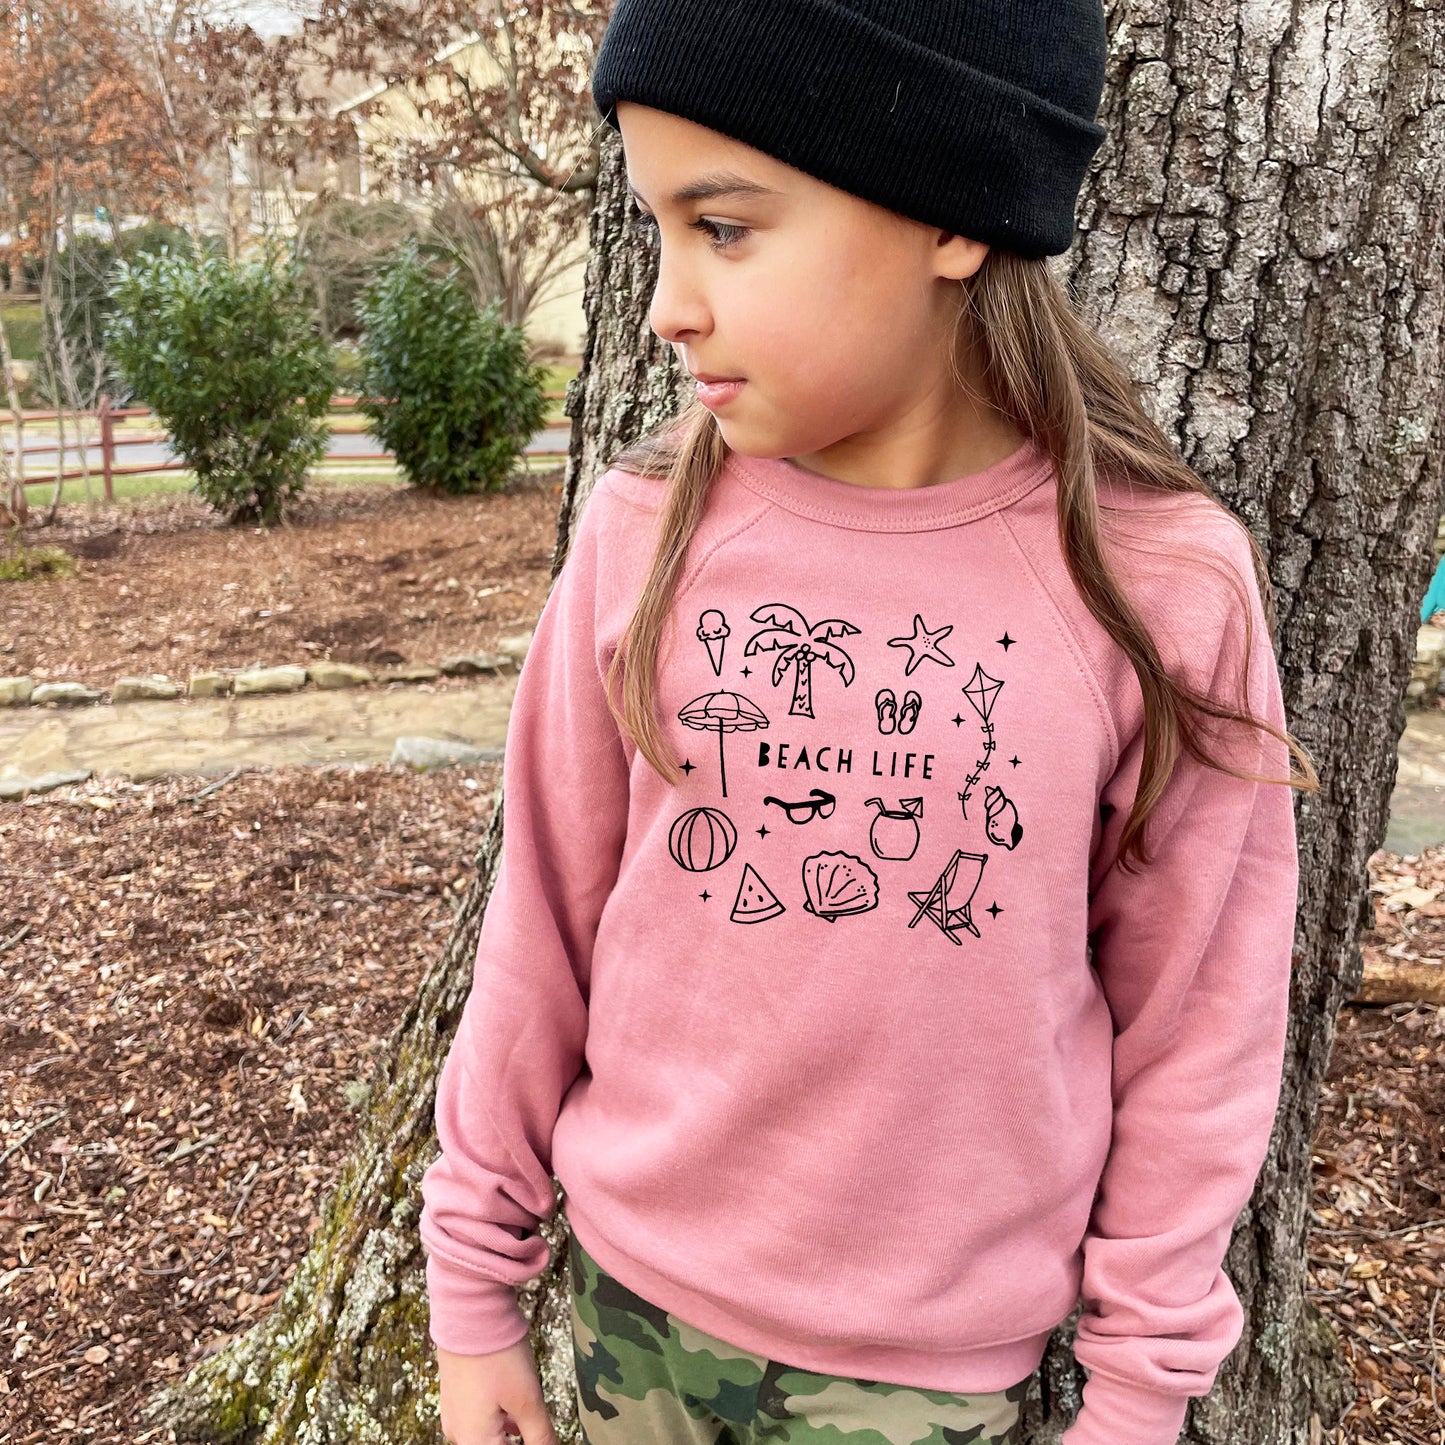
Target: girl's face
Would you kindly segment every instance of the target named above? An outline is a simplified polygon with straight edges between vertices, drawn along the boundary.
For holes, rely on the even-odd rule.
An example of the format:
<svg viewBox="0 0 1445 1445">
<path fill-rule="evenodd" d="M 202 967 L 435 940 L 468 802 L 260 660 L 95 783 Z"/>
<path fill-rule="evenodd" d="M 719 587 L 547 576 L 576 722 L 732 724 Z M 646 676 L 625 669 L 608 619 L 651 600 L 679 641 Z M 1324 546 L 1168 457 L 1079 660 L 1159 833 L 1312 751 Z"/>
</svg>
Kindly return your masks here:
<svg viewBox="0 0 1445 1445">
<path fill-rule="evenodd" d="M 616 106 L 633 198 L 661 251 L 649 323 L 692 374 L 744 379 L 731 395 L 708 401 L 729 446 L 747 456 L 800 458 L 828 453 L 833 470 L 850 471 L 905 454 L 926 467 L 949 452 L 960 414 L 977 414 L 950 370 L 960 280 L 975 272 L 988 246 L 920 223 L 839 189 L 718 132 L 660 110 L 625 100 Z"/>
</svg>

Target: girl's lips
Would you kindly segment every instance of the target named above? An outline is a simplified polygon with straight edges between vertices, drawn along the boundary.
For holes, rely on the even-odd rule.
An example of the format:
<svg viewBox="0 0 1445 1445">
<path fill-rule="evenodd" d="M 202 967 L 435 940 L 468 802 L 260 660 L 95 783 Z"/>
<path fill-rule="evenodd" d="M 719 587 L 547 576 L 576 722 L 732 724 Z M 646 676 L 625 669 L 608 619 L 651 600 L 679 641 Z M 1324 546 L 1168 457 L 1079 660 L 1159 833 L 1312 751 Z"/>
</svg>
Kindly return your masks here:
<svg viewBox="0 0 1445 1445">
<path fill-rule="evenodd" d="M 711 382 L 697 381 L 696 388 L 698 397 L 705 406 L 712 408 L 724 405 L 734 399 L 745 384 L 745 379 L 727 381 Z"/>
</svg>

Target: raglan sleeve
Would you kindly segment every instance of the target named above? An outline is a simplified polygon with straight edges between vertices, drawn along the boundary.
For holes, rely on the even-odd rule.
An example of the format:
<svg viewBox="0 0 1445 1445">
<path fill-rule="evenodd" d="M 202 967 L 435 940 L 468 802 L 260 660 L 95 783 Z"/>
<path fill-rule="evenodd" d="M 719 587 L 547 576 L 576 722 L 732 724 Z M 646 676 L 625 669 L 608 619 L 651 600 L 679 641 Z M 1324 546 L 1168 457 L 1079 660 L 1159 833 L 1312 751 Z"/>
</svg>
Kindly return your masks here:
<svg viewBox="0 0 1445 1445">
<path fill-rule="evenodd" d="M 562 1099 L 583 1069 L 592 949 L 602 910 L 617 877 L 626 834 L 629 769 L 621 734 L 607 705 L 598 637 L 600 579 L 608 566 L 599 544 L 618 521 L 604 475 L 584 503 L 570 550 L 541 610 L 513 695 L 502 765 L 502 842 L 493 888 L 481 921 L 471 988 L 438 1080 L 434 1118 L 441 1151 L 422 1175 L 419 1232 L 425 1252 L 431 1339 L 439 1348 L 465 1356 L 489 1353 L 515 1344 L 529 1332 L 515 1288 L 543 1272 L 551 1255 L 537 1225 L 554 1214 L 557 1202 L 551 1181 L 551 1140 Z"/>
<path fill-rule="evenodd" d="M 1298 863 L 1292 789 L 1287 783 L 1240 781 L 1182 753 L 1146 830 L 1152 860 L 1135 875 L 1108 868 L 1139 782 L 1143 729 L 1127 740 L 1099 802 L 1106 821 L 1091 883 L 1088 926 L 1093 958 L 1113 1018 L 1111 1144 L 1083 1241 L 1082 1309 L 1074 1341 L 1075 1358 L 1088 1372 L 1078 1416 L 1062 1436 L 1062 1445 L 1174 1445 L 1184 1424 L 1189 1396 L 1205 1396 L 1243 1332 L 1244 1309 L 1222 1265 L 1237 1218 L 1248 1203 L 1268 1149 L 1281 1090 L 1296 919 Z M 1225 551 L 1241 597 L 1220 603 L 1218 589 L 1175 586 L 1175 649 L 1187 680 L 1221 700 L 1238 702 L 1242 683 L 1253 715 L 1286 729 L 1279 673 L 1243 529 Z M 1285 742 L 1252 728 L 1225 727 L 1202 740 L 1240 771 L 1286 779 L 1290 756 Z"/>
</svg>

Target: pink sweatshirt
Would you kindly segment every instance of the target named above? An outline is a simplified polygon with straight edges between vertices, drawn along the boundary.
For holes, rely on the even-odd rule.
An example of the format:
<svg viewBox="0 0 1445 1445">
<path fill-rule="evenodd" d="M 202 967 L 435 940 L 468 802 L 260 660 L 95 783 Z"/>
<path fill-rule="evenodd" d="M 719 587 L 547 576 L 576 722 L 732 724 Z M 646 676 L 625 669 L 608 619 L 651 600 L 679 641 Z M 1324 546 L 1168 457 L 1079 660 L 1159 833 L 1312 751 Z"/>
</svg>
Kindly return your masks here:
<svg viewBox="0 0 1445 1445">
<path fill-rule="evenodd" d="M 1108 866 L 1136 789 L 1143 750 L 1141 693 L 1132 665 L 1075 591 L 1058 542 L 1054 466 L 1033 442 L 986 470 L 920 489 L 869 488 L 820 476 L 786 460 L 731 457 L 713 486 L 665 632 L 657 715 L 683 780 L 668 786 L 613 723 L 601 677 L 647 572 L 663 485 L 613 468 L 595 483 L 518 679 L 504 760 L 504 846 L 466 1007 L 439 1082 L 435 1121 L 442 1151 L 424 1175 L 422 1221 L 434 1344 L 461 1355 L 499 1351 L 528 1334 L 514 1289 L 549 1263 L 537 1222 L 555 1212 L 554 1170 L 575 1236 L 623 1284 L 705 1332 L 807 1370 L 962 1392 L 999 1391 L 1033 1372 L 1053 1331 L 1083 1297 L 1074 1353 L 1090 1375 L 1064 1445 L 1169 1445 L 1243 1332 L 1243 1310 L 1221 1262 L 1265 1156 L 1280 1092 L 1296 905 L 1297 861 L 1292 789 L 1234 779 L 1183 755 L 1146 831 L 1154 862 L 1138 876 Z M 1246 666 L 1251 709 L 1283 728 L 1279 679 L 1242 526 L 1205 497 L 1160 495 L 1101 477 L 1107 553 L 1172 672 L 1226 697 Z M 1213 743 L 1246 771 L 1286 776 L 1284 743 L 1236 728 Z"/>
</svg>

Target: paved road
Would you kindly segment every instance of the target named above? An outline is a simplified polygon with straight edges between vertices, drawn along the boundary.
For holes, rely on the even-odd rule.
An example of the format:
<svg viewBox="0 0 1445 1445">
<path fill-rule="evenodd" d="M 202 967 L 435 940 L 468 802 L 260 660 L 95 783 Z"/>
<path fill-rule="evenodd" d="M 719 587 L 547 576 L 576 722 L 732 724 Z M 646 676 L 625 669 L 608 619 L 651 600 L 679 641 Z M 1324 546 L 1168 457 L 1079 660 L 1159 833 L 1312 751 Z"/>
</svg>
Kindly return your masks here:
<svg viewBox="0 0 1445 1445">
<path fill-rule="evenodd" d="M 179 459 L 177 453 L 165 442 L 121 446 L 115 453 L 116 464 L 128 467 L 146 464 L 156 464 Z M 359 456 L 384 450 L 377 438 L 368 431 L 353 433 L 332 433 L 327 454 L 329 458 Z M 536 433 L 525 449 L 526 453 L 566 450 L 571 433 L 567 427 L 552 427 Z M 57 468 L 57 449 L 26 453 L 25 462 L 26 477 L 53 475 Z M 67 470 L 79 467 L 82 448 L 68 443 L 65 452 Z M 102 452 L 98 444 L 87 448 L 89 466 L 98 473 L 102 466 Z"/>
</svg>

